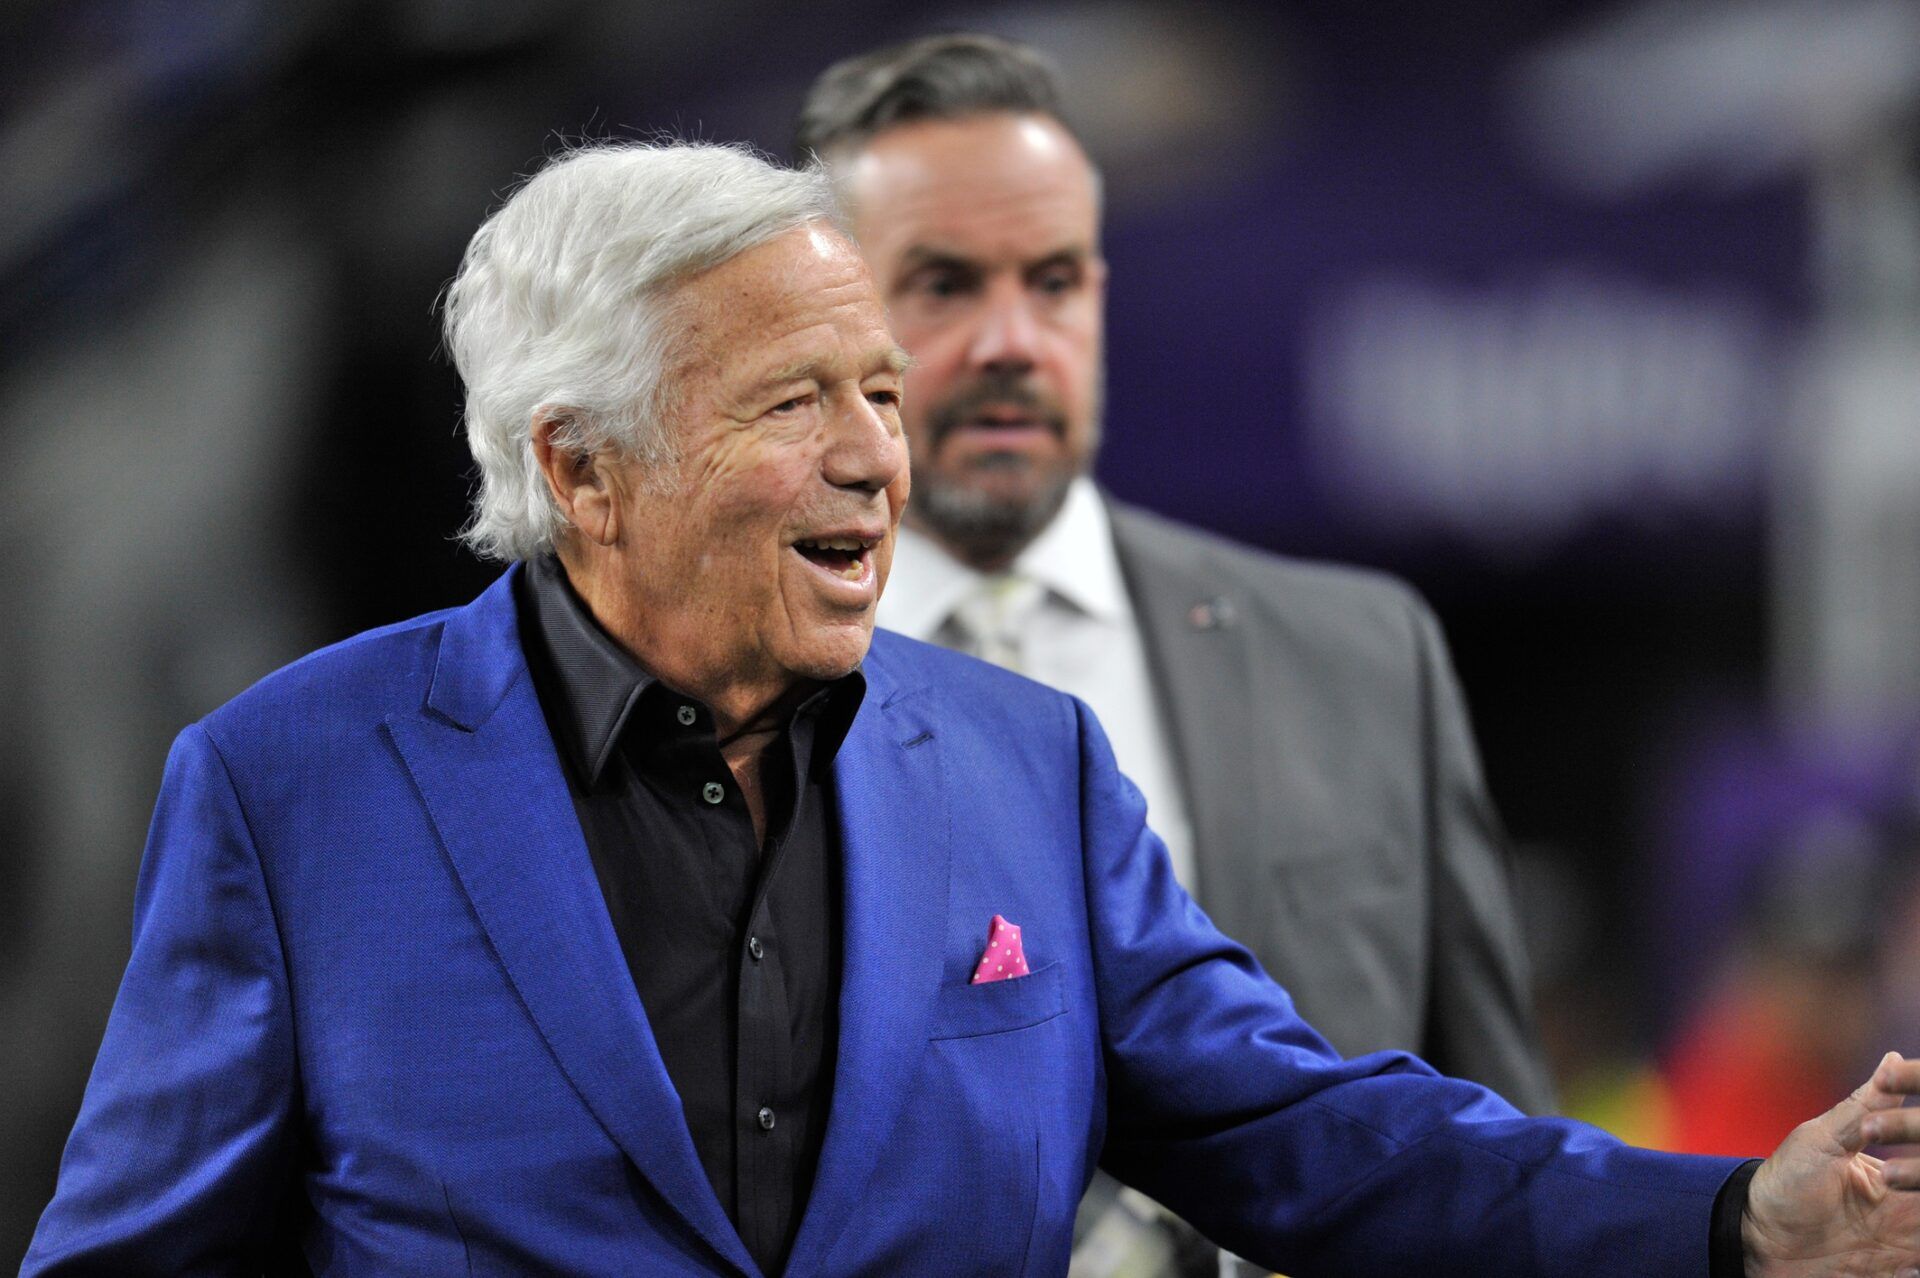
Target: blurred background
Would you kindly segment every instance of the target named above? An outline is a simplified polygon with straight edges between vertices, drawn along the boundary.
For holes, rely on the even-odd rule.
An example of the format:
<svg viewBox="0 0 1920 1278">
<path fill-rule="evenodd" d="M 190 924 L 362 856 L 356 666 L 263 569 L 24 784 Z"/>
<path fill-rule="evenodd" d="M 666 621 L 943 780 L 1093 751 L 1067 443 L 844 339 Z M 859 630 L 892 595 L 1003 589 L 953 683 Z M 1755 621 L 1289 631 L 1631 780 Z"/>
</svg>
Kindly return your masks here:
<svg viewBox="0 0 1920 1278">
<path fill-rule="evenodd" d="M 1448 626 L 1498 801 L 1514 836 L 1539 1001 L 1567 1108 L 1641 1142 L 1758 1153 L 1853 1084 L 1881 1047 L 1920 1048 L 1920 223 L 1920 0 L 1311 2 L 937 6 L 732 0 L 306 0 L 14 0 L 0 18 L 0 1160 L 0 1266 L 25 1251 L 126 957 L 136 862 L 168 742 L 179 728 L 284 661 L 359 629 L 468 599 L 494 575 L 455 546 L 470 473 L 431 307 L 471 231 L 519 175 L 568 138 L 657 134 L 753 141 L 781 156 L 804 86 L 831 59 L 933 29 L 980 28 L 1035 41 L 1063 63 L 1074 119 L 1107 174 L 1111 282 L 1109 432 L 1099 476 L 1121 497 L 1265 547 L 1378 565 L 1417 583 Z"/>
</svg>

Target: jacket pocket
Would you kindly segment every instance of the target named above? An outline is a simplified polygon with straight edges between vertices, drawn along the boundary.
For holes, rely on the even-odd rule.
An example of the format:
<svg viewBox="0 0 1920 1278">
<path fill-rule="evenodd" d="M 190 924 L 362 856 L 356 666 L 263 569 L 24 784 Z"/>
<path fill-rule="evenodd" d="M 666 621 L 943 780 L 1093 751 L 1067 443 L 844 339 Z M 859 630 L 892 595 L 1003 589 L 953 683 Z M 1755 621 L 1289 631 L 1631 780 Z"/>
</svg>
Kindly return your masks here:
<svg viewBox="0 0 1920 1278">
<path fill-rule="evenodd" d="M 946 985 L 940 992 L 929 1035 L 930 1040 L 957 1039 L 1012 1032 L 1049 1021 L 1064 1013 L 1061 964 L 1057 961 L 1022 977 L 979 984 Z"/>
</svg>

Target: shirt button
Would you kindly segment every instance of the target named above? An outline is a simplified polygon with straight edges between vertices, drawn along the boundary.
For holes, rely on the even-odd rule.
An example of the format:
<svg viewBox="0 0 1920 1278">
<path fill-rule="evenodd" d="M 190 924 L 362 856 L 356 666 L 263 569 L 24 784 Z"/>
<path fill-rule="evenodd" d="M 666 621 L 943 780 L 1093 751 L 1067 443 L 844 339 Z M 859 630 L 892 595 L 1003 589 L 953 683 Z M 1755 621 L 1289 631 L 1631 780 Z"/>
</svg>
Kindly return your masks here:
<svg viewBox="0 0 1920 1278">
<path fill-rule="evenodd" d="M 697 712 L 695 708 L 689 705 L 681 705 L 676 712 L 676 716 L 680 724 L 690 726 L 696 722 Z"/>
<path fill-rule="evenodd" d="M 716 805 L 721 803 L 725 796 L 725 789 L 719 782 L 707 782 L 702 789 L 702 797 L 709 805 Z"/>
<path fill-rule="evenodd" d="M 765 1131 L 770 1131 L 774 1128 L 776 1120 L 774 1113 L 770 1108 L 762 1106 L 758 1111 L 757 1118 L 760 1128 Z"/>
<path fill-rule="evenodd" d="M 747 947 L 750 956 L 756 962 L 760 961 L 764 954 L 764 947 L 758 936 L 750 936 Z"/>
</svg>

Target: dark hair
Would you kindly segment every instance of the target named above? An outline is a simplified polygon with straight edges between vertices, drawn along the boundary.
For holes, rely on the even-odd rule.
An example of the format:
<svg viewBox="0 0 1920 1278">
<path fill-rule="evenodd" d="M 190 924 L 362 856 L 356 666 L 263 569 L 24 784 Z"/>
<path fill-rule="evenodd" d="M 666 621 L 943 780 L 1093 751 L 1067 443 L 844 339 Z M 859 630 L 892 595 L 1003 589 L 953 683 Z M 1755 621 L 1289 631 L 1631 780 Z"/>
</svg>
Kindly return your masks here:
<svg viewBox="0 0 1920 1278">
<path fill-rule="evenodd" d="M 919 119 L 950 119 L 991 112 L 1038 113 L 1060 120 L 1058 73 L 1052 62 L 1031 46 L 983 34 L 949 34 L 921 38 L 837 62 L 818 77 L 803 103 L 796 126 L 793 157 L 800 164 L 814 163 L 835 150 L 858 146 L 892 126 Z"/>
</svg>

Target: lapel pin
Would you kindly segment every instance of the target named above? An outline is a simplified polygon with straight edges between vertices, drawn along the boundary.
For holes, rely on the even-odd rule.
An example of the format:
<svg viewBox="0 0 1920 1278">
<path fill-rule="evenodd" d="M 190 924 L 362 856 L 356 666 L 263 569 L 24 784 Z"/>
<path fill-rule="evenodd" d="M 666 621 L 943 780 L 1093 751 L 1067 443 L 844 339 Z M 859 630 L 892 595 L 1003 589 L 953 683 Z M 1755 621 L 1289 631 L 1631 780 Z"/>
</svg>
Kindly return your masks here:
<svg viewBox="0 0 1920 1278">
<path fill-rule="evenodd" d="M 1215 596 L 1194 604 L 1187 614 L 1187 619 L 1192 628 L 1199 631 L 1222 630 L 1232 627 L 1238 615 L 1233 602 L 1225 596 Z"/>
</svg>

